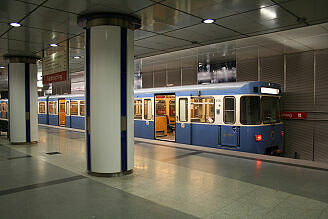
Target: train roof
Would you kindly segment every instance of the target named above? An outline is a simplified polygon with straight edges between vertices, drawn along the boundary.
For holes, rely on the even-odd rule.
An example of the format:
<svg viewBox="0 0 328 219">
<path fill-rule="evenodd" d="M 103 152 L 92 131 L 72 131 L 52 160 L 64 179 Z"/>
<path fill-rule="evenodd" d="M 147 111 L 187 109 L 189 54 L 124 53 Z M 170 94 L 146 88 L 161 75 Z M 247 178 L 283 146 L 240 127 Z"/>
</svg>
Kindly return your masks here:
<svg viewBox="0 0 328 219">
<path fill-rule="evenodd" d="M 138 97 L 144 96 L 148 94 L 165 93 L 175 93 L 180 96 L 185 95 L 197 95 L 196 92 L 201 92 L 205 95 L 215 95 L 238 94 L 252 94 L 257 93 L 254 91 L 254 87 L 259 87 L 257 88 L 266 87 L 275 88 L 280 90 L 279 94 L 281 95 L 281 87 L 279 84 L 259 81 L 248 81 L 246 82 L 232 82 L 213 84 L 208 84 L 180 86 L 171 87 L 153 88 L 139 89 L 134 91 L 135 96 Z"/>
<path fill-rule="evenodd" d="M 55 95 L 51 96 L 53 95 L 45 96 L 41 96 L 37 98 L 42 99 L 46 99 L 48 97 L 54 99 L 58 98 L 73 97 L 71 98 L 76 97 L 84 97 L 84 94 L 67 94 L 65 95 Z"/>
</svg>

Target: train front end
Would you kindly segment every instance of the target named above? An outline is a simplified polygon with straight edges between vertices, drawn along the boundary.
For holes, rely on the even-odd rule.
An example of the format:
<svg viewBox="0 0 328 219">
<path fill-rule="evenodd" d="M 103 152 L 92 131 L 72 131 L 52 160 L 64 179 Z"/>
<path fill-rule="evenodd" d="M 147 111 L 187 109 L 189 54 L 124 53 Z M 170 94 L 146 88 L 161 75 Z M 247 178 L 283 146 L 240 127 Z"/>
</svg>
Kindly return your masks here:
<svg viewBox="0 0 328 219">
<path fill-rule="evenodd" d="M 256 95 L 245 95 L 240 98 L 240 119 L 241 125 L 240 129 L 241 147 L 242 151 L 244 151 L 261 154 L 275 155 L 279 155 L 283 153 L 283 146 L 284 128 L 280 117 L 281 113 L 280 110 L 281 106 L 280 102 L 281 98 L 281 90 L 279 85 L 268 84 L 267 86 L 261 86 L 255 90 L 259 93 Z"/>
</svg>

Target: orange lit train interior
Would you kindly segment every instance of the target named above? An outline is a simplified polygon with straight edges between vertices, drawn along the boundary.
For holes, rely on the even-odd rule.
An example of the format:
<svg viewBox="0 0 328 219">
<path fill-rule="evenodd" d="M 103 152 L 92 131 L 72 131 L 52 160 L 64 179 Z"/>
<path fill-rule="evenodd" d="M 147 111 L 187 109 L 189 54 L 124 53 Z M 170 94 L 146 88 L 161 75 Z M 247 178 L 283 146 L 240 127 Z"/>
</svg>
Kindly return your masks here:
<svg viewBox="0 0 328 219">
<path fill-rule="evenodd" d="M 156 95 L 155 98 L 155 138 L 158 139 L 164 140 L 175 141 L 175 126 L 176 122 L 175 117 L 176 112 L 175 95 Z"/>
</svg>

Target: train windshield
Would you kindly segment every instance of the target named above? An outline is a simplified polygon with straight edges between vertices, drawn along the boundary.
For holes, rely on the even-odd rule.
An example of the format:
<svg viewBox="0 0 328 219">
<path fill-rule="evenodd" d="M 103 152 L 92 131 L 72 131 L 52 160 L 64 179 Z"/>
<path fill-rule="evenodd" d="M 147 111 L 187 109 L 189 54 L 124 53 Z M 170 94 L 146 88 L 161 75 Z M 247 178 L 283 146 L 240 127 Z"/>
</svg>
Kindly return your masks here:
<svg viewBox="0 0 328 219">
<path fill-rule="evenodd" d="M 263 124 L 268 124 L 279 123 L 280 121 L 280 101 L 278 97 L 264 96 L 261 98 L 258 96 L 243 96 L 240 100 L 240 108 L 241 112 L 240 116 L 240 120 L 243 125 L 258 125 L 262 123 L 263 120 Z"/>
<path fill-rule="evenodd" d="M 280 121 L 280 102 L 278 97 L 273 97 L 265 96 L 261 98 L 262 106 L 262 119 L 264 124 L 268 124 L 281 122 Z"/>
<path fill-rule="evenodd" d="M 261 124 L 261 118 L 260 114 L 261 104 L 260 97 L 258 96 L 244 96 L 240 98 L 241 115 L 240 120 L 242 124 L 247 125 L 256 125 Z"/>
</svg>

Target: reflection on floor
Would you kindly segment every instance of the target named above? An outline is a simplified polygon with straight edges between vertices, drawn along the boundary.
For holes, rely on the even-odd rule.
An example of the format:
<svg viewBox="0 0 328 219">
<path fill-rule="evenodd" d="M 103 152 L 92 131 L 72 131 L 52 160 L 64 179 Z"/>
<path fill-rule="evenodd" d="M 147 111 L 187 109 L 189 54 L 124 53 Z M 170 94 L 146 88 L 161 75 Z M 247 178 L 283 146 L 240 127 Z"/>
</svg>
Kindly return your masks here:
<svg viewBox="0 0 328 219">
<path fill-rule="evenodd" d="M 87 175 L 85 157 L 84 134 L 56 129 L 39 127 L 40 144 L 34 145 L 13 145 L 9 147 L 1 146 L 0 169 L 0 210 L 2 218 L 33 218 L 104 218 L 109 215 L 123 218 L 128 217 L 141 218 L 186 218 L 190 217 L 213 218 L 328 218 L 328 171 L 323 171 L 230 157 L 202 152 L 196 152 L 191 149 L 178 149 L 159 144 L 152 144 L 138 141 L 135 145 L 135 168 L 133 174 L 117 178 L 98 178 Z M 31 184 L 39 185 L 22 191 L 18 189 Z M 23 157 L 27 154 L 33 157 L 7 160 L 8 157 Z M 44 153 L 56 151 L 62 154 L 49 156 Z M 8 141 L 4 138 L 0 138 L 0 143 L 5 146 Z M 86 178 L 75 178 L 82 175 Z M 42 182 L 51 182 L 46 185 Z"/>
<path fill-rule="evenodd" d="M 157 136 L 156 139 L 163 140 L 171 141 L 175 141 L 175 131 L 170 131 L 172 132 L 169 132 L 165 135 L 161 136 Z"/>
</svg>

